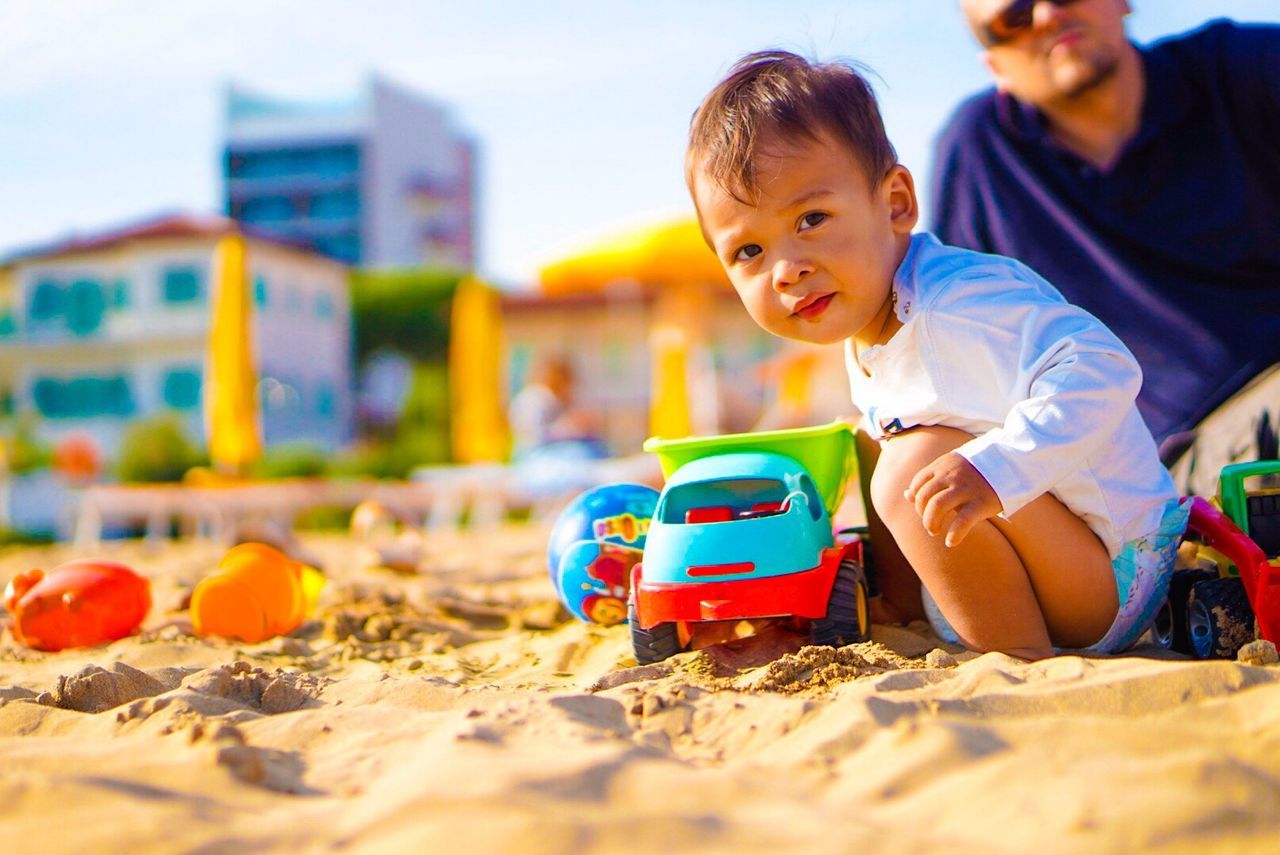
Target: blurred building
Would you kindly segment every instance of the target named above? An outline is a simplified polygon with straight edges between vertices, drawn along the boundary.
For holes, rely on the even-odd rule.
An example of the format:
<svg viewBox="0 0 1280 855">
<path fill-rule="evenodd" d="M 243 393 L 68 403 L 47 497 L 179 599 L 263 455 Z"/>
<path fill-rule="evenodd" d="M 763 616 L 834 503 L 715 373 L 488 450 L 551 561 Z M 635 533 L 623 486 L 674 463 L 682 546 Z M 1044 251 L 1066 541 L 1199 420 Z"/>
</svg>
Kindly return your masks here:
<svg viewBox="0 0 1280 855">
<path fill-rule="evenodd" d="M 38 415 L 37 433 L 51 444 L 71 434 L 89 435 L 108 459 L 113 457 L 129 421 L 167 409 L 180 414 L 193 437 L 204 439 L 201 409 L 210 310 L 211 266 L 215 243 L 235 225 L 225 218 L 166 217 L 25 251 L 0 263 L 0 298 L 7 298 L 0 313 L 0 390 L 10 413 Z M 349 440 L 353 431 L 350 299 L 347 267 L 308 250 L 248 234 L 246 238 L 254 303 L 253 342 L 258 370 L 264 443 L 299 441 L 334 449 Z"/>
<path fill-rule="evenodd" d="M 568 359 L 576 381 L 574 406 L 599 414 L 606 443 L 615 455 L 635 454 L 647 436 L 677 437 L 818 424 L 853 415 L 840 345 L 821 347 L 780 340 L 765 332 L 750 318 L 692 216 L 618 230 L 542 267 L 535 293 L 506 293 L 501 310 L 507 357 L 507 395 L 522 388 L 532 363 L 545 353 Z"/>
<path fill-rule="evenodd" d="M 502 299 L 502 322 L 507 356 L 505 381 L 507 400 L 524 386 L 531 366 L 541 354 L 553 354 L 567 358 L 576 378 L 575 405 L 598 414 L 603 426 L 603 439 L 615 455 L 637 454 L 650 433 L 653 357 L 651 338 L 657 312 L 658 290 L 633 283 L 621 283 L 600 293 L 553 295 L 508 292 Z M 758 368 L 777 354 L 781 342 L 754 324 L 732 291 L 717 291 L 711 310 L 705 357 L 711 362 L 696 373 L 708 380 L 695 393 L 693 406 L 702 410 L 700 421 L 723 433 L 750 430 L 771 404 L 774 392 Z"/>
<path fill-rule="evenodd" d="M 475 259 L 475 152 L 473 143 L 452 125 L 443 107 L 375 78 L 356 101 L 331 104 L 299 104 L 258 97 L 231 86 L 226 99 L 226 137 L 223 159 L 225 213 L 267 235 L 299 243 L 345 263 L 365 267 L 448 266 L 471 268 Z"/>
</svg>

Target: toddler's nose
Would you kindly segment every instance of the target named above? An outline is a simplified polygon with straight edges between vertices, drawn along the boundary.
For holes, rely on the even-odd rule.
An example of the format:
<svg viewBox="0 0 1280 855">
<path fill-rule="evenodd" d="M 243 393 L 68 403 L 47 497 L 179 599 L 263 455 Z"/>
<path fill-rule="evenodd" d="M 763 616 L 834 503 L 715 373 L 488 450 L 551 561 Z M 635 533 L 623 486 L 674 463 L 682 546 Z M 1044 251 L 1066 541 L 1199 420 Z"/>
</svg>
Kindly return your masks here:
<svg viewBox="0 0 1280 855">
<path fill-rule="evenodd" d="M 781 258 L 775 264 L 773 270 L 773 282 L 775 289 L 782 290 L 797 283 L 812 271 L 812 265 L 803 259 L 789 258 Z"/>
</svg>

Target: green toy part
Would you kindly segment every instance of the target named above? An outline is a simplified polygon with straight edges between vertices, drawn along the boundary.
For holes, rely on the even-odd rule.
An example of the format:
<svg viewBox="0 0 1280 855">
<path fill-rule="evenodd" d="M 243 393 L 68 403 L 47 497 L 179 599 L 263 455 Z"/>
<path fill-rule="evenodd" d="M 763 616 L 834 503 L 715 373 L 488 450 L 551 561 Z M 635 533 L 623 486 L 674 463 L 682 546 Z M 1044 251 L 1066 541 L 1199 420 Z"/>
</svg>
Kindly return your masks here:
<svg viewBox="0 0 1280 855">
<path fill-rule="evenodd" d="M 644 444 L 643 449 L 658 456 L 665 477 L 669 477 L 680 467 L 695 460 L 719 454 L 739 452 L 772 452 L 788 456 L 800 463 L 813 479 L 829 515 L 833 515 L 841 503 L 846 485 L 855 473 L 854 432 L 846 422 L 837 421 L 826 425 L 780 430 L 675 439 L 650 438 Z"/>
</svg>

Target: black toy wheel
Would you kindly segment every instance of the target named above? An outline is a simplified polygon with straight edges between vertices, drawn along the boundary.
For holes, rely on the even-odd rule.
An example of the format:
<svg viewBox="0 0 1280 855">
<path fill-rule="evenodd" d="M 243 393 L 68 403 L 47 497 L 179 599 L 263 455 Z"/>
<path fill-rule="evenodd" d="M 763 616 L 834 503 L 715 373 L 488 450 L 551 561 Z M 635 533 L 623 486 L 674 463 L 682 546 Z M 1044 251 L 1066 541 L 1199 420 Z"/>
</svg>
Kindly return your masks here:
<svg viewBox="0 0 1280 855">
<path fill-rule="evenodd" d="M 870 625 L 866 577 L 861 564 L 847 557 L 839 564 L 828 604 L 826 616 L 812 621 L 810 631 L 813 644 L 837 647 L 867 641 L 870 631 Z"/>
<path fill-rule="evenodd" d="M 1191 642 L 1187 616 L 1191 587 L 1198 582 L 1216 579 L 1218 575 L 1216 570 L 1196 568 L 1189 568 L 1172 573 L 1168 597 L 1157 613 L 1152 629 L 1154 640 L 1161 648 L 1193 656 L 1195 652 Z"/>
<path fill-rule="evenodd" d="M 664 660 L 680 652 L 682 648 L 676 622 L 660 623 L 646 630 L 640 627 L 637 617 L 634 601 L 628 604 L 628 617 L 634 653 L 639 665 L 653 664 Z"/>
<path fill-rule="evenodd" d="M 1191 588 L 1191 596 L 1188 606 L 1188 629 L 1194 653 L 1198 658 L 1234 658 L 1240 647 L 1255 638 L 1254 617 L 1243 584 L 1239 578 L 1219 578 L 1195 583 Z"/>
</svg>

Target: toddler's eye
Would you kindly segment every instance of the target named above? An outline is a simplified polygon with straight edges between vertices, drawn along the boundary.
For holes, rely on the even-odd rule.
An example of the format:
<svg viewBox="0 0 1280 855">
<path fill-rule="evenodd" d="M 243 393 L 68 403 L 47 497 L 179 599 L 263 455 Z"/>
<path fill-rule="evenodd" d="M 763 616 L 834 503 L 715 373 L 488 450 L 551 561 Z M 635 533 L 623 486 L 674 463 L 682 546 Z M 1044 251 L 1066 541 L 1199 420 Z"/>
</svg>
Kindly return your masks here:
<svg viewBox="0 0 1280 855">
<path fill-rule="evenodd" d="M 742 261 L 749 260 L 757 256 L 762 252 L 762 248 L 757 244 L 749 244 L 740 248 L 735 255 L 735 261 Z"/>
<path fill-rule="evenodd" d="M 802 216 L 801 222 L 802 228 L 811 228 L 815 227 L 823 222 L 827 219 L 828 215 L 822 212 L 809 212 Z"/>
</svg>

